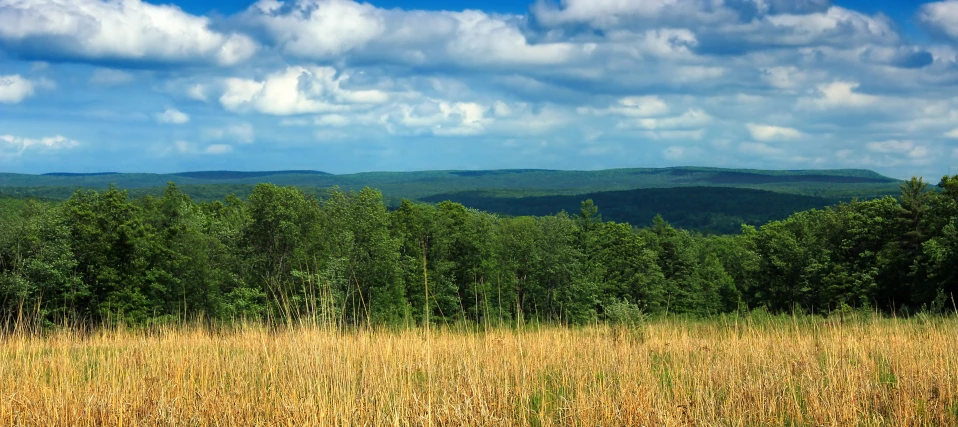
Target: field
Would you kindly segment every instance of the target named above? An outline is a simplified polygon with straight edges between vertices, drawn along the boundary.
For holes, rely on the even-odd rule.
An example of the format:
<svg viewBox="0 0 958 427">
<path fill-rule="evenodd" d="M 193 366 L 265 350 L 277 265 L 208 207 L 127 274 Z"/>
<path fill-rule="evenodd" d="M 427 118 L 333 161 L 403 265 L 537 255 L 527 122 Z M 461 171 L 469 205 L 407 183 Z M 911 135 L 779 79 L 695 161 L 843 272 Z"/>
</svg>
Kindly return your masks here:
<svg viewBox="0 0 958 427">
<path fill-rule="evenodd" d="M 85 334 L 63 331 L 41 335 L 14 333 L 0 339 L 0 425 L 68 426 L 73 425 L 691 425 L 695 426 L 820 425 L 902 426 L 955 425 L 958 415 L 958 320 L 939 318 L 893 319 L 871 318 L 730 318 L 707 321 L 657 320 L 627 328 L 597 325 L 583 328 L 535 327 L 473 331 L 447 329 L 365 330 L 339 331 L 313 326 L 270 328 L 254 325 L 214 331 L 199 327 L 176 327 L 149 332 L 107 331 Z"/>
</svg>

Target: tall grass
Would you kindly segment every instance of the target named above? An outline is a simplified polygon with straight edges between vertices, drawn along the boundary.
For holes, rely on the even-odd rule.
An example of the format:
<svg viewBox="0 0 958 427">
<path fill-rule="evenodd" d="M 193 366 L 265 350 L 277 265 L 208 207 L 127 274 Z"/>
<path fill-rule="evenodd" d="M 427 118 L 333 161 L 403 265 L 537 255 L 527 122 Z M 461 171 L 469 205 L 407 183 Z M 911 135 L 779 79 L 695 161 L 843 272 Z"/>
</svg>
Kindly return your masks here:
<svg viewBox="0 0 958 427">
<path fill-rule="evenodd" d="M 598 325 L 582 328 L 543 327 L 470 331 L 447 328 L 394 330 L 359 329 L 348 331 L 306 325 L 275 328 L 250 323 L 222 331 L 198 326 L 165 327 L 136 332 L 119 329 L 82 332 L 63 330 L 46 334 L 19 332 L 0 337 L 0 425 L 72 426 L 101 425 L 599 425 L 643 425 L 746 426 L 769 425 L 913 426 L 958 424 L 958 320 L 939 318 L 894 319 L 730 318 L 708 321 L 658 320 L 626 328 Z"/>
</svg>

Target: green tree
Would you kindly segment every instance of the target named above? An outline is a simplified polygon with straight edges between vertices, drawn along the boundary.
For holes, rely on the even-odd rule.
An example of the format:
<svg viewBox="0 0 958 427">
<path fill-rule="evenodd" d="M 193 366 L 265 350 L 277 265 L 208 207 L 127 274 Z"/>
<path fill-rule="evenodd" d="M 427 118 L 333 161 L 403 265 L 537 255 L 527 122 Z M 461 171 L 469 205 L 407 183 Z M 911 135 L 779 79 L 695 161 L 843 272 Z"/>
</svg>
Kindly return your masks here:
<svg viewBox="0 0 958 427">
<path fill-rule="evenodd" d="M 21 316 L 46 322 L 74 322 L 80 320 L 75 316 L 78 311 L 83 311 L 84 307 L 78 307 L 88 296 L 88 289 L 74 272 L 77 263 L 73 255 L 70 244 L 70 233 L 59 210 L 46 204 L 30 201 L 16 212 L 8 212 L 0 217 L 0 319 L 11 319 Z"/>
<path fill-rule="evenodd" d="M 149 243 L 152 236 L 151 231 L 142 221 L 139 208 L 128 200 L 127 192 L 111 187 L 103 193 L 93 191 L 79 191 L 64 204 L 65 222 L 71 233 L 71 246 L 77 262 L 77 272 L 89 290 L 88 297 L 77 305 L 88 309 L 82 315 L 102 321 L 121 321 L 135 323 L 142 323 L 154 316 L 156 308 L 164 306 L 163 301 L 170 295 L 161 278 L 151 274 L 155 267 L 149 263 L 152 256 Z"/>
</svg>

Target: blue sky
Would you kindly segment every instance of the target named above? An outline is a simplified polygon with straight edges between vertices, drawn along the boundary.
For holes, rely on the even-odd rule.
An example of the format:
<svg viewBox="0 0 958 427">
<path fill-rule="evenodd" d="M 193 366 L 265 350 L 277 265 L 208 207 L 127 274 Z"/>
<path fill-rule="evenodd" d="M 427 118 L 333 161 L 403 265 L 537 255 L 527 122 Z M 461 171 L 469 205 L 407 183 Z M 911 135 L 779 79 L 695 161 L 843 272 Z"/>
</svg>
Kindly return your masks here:
<svg viewBox="0 0 958 427">
<path fill-rule="evenodd" d="M 933 180 L 958 168 L 958 1 L 785 0 L 585 0 L 491 1 L 381 0 L 368 3 L 340 0 L 179 1 L 101 0 L 0 0 L 0 172 L 51 172 L 317 169 L 337 173 L 383 170 L 522 168 L 586 169 L 691 165 L 782 169 L 869 168 L 896 177 L 923 175 Z"/>
</svg>

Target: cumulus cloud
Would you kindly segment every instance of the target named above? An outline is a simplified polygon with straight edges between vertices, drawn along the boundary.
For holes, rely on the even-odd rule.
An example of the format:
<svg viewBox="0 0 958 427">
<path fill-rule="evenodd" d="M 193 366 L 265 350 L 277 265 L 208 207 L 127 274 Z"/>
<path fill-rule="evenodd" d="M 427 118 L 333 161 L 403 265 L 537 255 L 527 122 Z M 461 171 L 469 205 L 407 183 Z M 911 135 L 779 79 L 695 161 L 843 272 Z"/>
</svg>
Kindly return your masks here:
<svg viewBox="0 0 958 427">
<path fill-rule="evenodd" d="M 580 107 L 577 111 L 581 114 L 594 114 L 601 115 L 612 114 L 630 117 L 647 117 L 660 116 L 668 113 L 671 109 L 666 102 L 657 96 L 643 96 L 639 97 L 626 97 L 622 98 L 614 105 L 605 109 L 597 109 L 589 107 Z"/>
<path fill-rule="evenodd" d="M 381 36 L 386 31 L 385 12 L 367 3 L 359 3 L 348 0 L 307 0 L 284 2 L 273 0 L 261 0 L 248 9 L 246 19 L 263 28 L 274 43 L 285 52 L 296 56 L 319 59 L 341 55 L 353 49 L 364 45 Z"/>
<path fill-rule="evenodd" d="M 751 123 L 747 123 L 746 126 L 753 139 L 760 141 L 768 141 L 799 138 L 803 135 L 801 132 L 793 128 Z"/>
<path fill-rule="evenodd" d="M 202 84 L 193 84 L 187 88 L 186 93 L 189 98 L 200 101 L 207 102 L 207 87 Z"/>
<path fill-rule="evenodd" d="M 46 154 L 66 149 L 74 148 L 80 146 L 79 142 L 60 135 L 35 139 L 10 135 L 0 135 L 0 158 L 19 157 L 28 152 L 35 152 L 41 154 Z"/>
<path fill-rule="evenodd" d="M 545 26 L 577 25 L 586 24 L 596 28 L 608 29 L 626 26 L 641 21 L 647 21 L 659 19 L 670 20 L 678 18 L 681 14 L 685 14 L 688 19 L 702 19 L 706 13 L 695 1 L 685 0 L 652 0 L 637 2 L 610 0 L 563 0 L 560 5 L 553 1 L 537 1 L 532 10 L 537 22 Z"/>
<path fill-rule="evenodd" d="M 204 154 L 219 155 L 231 153 L 233 149 L 232 145 L 222 144 L 214 144 L 207 146 L 204 150 Z"/>
<path fill-rule="evenodd" d="M 417 65 L 422 64 L 495 65 L 545 65 L 565 63 L 589 53 L 591 46 L 562 42 L 532 43 L 520 28 L 521 18 L 517 16 L 493 16 L 479 10 L 469 10 L 461 12 L 388 10 L 349 0 L 261 0 L 249 8 L 240 18 L 245 24 L 265 34 L 268 42 L 285 54 L 296 58 L 316 60 L 333 60 L 344 56 Z"/>
<path fill-rule="evenodd" d="M 34 93 L 34 84 L 29 80 L 19 75 L 8 75 L 6 76 L 0 76 L 0 103 L 11 104 L 17 104 Z"/>
<path fill-rule="evenodd" d="M 314 67 L 296 66 L 287 68 L 283 71 L 271 74 L 263 80 L 229 78 L 224 81 L 226 89 L 219 99 L 222 106 L 230 111 L 253 111 L 273 115 L 288 115 L 333 112 L 347 110 L 359 105 L 379 104 L 387 101 L 389 97 L 388 93 L 375 89 L 360 90 L 342 87 L 350 79 L 348 74 L 339 74 L 333 67 Z"/>
<path fill-rule="evenodd" d="M 389 130 L 394 133 L 397 131 L 395 124 L 414 133 L 428 132 L 440 136 L 468 136 L 480 134 L 486 131 L 486 126 L 495 120 L 487 115 L 489 108 L 474 102 L 458 102 L 454 103 L 432 100 L 426 100 L 418 104 L 403 104 L 398 107 L 398 114 L 393 114 L 390 120 Z"/>
<path fill-rule="evenodd" d="M 66 62 L 93 64 L 89 85 L 63 87 L 64 95 L 92 99 L 90 93 L 111 85 L 149 106 L 171 101 L 155 97 L 156 88 L 182 102 L 189 99 L 211 104 L 202 106 L 204 122 L 195 137 L 210 145 L 167 143 L 169 151 L 196 154 L 227 150 L 256 140 L 355 141 L 357 146 L 413 140 L 422 145 L 436 137 L 482 141 L 549 141 L 547 147 L 533 144 L 543 160 L 561 158 L 561 152 L 589 154 L 591 167 L 695 159 L 722 165 L 753 167 L 802 165 L 879 167 L 897 171 L 931 162 L 939 169 L 952 150 L 945 138 L 958 139 L 958 90 L 958 46 L 900 38 L 891 19 L 839 7 L 826 0 L 537 0 L 525 14 L 501 14 L 476 10 L 458 11 L 387 9 L 354 0 L 262 0 L 233 16 L 194 16 L 177 8 L 134 0 L 0 0 L 0 50 L 21 74 L 0 78 L 0 103 L 16 104 L 53 83 L 42 78 L 81 68 Z M 919 21 L 951 40 L 957 0 L 922 5 Z M 159 123 L 187 123 L 190 115 L 172 108 L 152 116 Z M 49 61 L 49 65 L 30 67 L 27 59 Z M 26 109 L 46 100 L 39 100 L 9 108 Z M 98 105 L 98 110 L 116 110 L 116 106 Z"/>
<path fill-rule="evenodd" d="M 656 26 L 667 28 L 695 28 L 701 39 L 706 42 L 705 49 L 725 49 L 734 44 L 739 48 L 745 47 L 754 48 L 825 44 L 830 45 L 848 45 L 865 40 L 892 42 L 898 39 L 890 20 L 882 16 L 871 16 L 836 6 L 832 6 L 830 1 L 758 0 L 734 0 L 723 2 L 692 0 L 657 0 L 639 1 L 599 0 L 539 0 L 532 8 L 532 15 L 536 23 L 545 27 L 575 32 L 584 26 L 604 32 Z"/>
<path fill-rule="evenodd" d="M 188 123 L 190 119 L 189 115 L 174 108 L 167 108 L 164 112 L 155 114 L 155 118 L 157 122 L 167 124 L 183 124 Z"/>
<path fill-rule="evenodd" d="M 228 139 L 236 142 L 248 144 L 254 142 L 255 138 L 255 132 L 253 127 L 250 123 L 242 122 L 219 128 L 209 128 L 204 131 L 204 135 L 206 139 L 215 140 L 219 140 Z"/>
<path fill-rule="evenodd" d="M 823 109 L 840 108 L 853 108 L 873 106 L 881 102 L 881 97 L 867 94 L 857 93 L 856 89 L 861 85 L 856 82 L 837 81 L 830 83 L 817 85 L 816 97 L 804 98 L 801 104 Z"/>
<path fill-rule="evenodd" d="M 121 61 L 135 63 L 173 62 L 178 63 L 210 63 L 220 65 L 233 65 L 250 58 L 257 51 L 257 44 L 248 36 L 237 33 L 224 33 L 213 30 L 209 18 L 191 15 L 172 5 L 155 5 L 139 0 L 0 0 L 0 47 L 28 59 L 47 59 L 61 61 Z"/>
<path fill-rule="evenodd" d="M 870 142 L 866 146 L 868 150 L 876 153 L 891 154 L 903 154 L 912 159 L 920 159 L 929 156 L 929 150 L 927 146 L 917 144 L 913 141 L 901 140 L 889 140 L 888 141 Z"/>
<path fill-rule="evenodd" d="M 624 121 L 620 123 L 623 127 L 636 127 L 651 130 L 695 129 L 703 127 L 709 124 L 713 120 L 712 116 L 702 110 L 697 108 L 693 108 L 678 116 L 658 118 L 642 118 L 628 121 Z"/>
<path fill-rule="evenodd" d="M 807 74 L 794 66 L 788 65 L 783 66 L 776 66 L 761 69 L 763 80 L 773 87 L 780 89 L 794 89 L 802 85 L 807 78 Z"/>
<path fill-rule="evenodd" d="M 176 140 L 172 145 L 162 150 L 161 153 L 166 154 L 173 152 L 183 155 L 222 155 L 231 153 L 233 150 L 233 146 L 226 144 L 213 144 L 203 147 L 199 147 L 195 144 L 189 141 L 183 140 Z"/>
<path fill-rule="evenodd" d="M 958 1 L 954 0 L 932 2 L 922 5 L 919 11 L 918 16 L 919 21 L 927 27 L 937 33 L 954 41 L 958 41 Z"/>
</svg>

